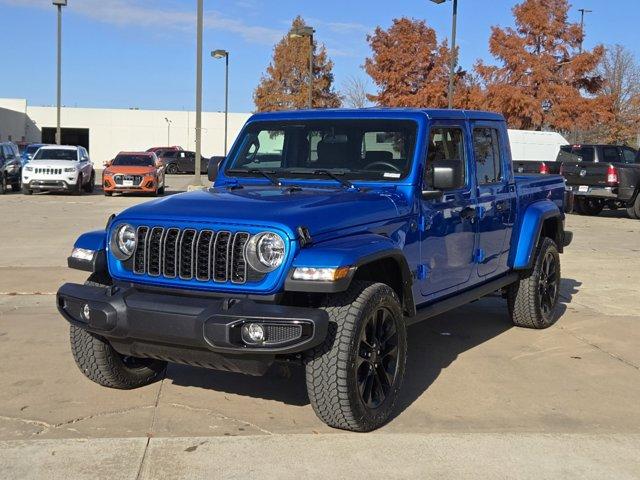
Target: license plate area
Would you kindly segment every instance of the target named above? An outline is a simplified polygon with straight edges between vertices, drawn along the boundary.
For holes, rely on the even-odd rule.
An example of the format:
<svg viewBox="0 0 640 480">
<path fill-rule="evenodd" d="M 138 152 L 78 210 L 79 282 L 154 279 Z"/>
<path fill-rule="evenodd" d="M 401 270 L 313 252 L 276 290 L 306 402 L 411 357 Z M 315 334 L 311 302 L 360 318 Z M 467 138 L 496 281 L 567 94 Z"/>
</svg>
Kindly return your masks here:
<svg viewBox="0 0 640 480">
<path fill-rule="evenodd" d="M 578 192 L 583 193 L 588 193 L 589 191 L 589 187 L 585 185 L 582 185 L 578 187 Z"/>
</svg>

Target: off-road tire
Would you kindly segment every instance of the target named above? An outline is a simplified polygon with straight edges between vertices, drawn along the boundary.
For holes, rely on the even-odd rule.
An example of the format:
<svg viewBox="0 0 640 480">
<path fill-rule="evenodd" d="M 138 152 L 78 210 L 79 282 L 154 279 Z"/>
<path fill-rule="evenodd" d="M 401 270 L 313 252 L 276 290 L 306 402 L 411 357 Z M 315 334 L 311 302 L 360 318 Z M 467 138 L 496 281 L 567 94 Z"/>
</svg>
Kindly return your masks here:
<svg viewBox="0 0 640 480">
<path fill-rule="evenodd" d="M 33 193 L 33 192 L 28 186 L 23 184 L 21 190 L 24 195 L 32 195 Z"/>
<path fill-rule="evenodd" d="M 509 314 L 514 325 L 527 328 L 542 329 L 550 327 L 557 321 L 558 314 L 557 310 L 561 275 L 558 249 L 554 241 L 547 237 L 543 237 L 537 247 L 532 268 L 521 276 L 520 280 L 508 287 L 507 292 L 507 299 Z M 544 278 L 543 263 L 547 255 L 551 255 L 555 263 L 555 269 L 554 278 L 557 282 L 555 295 L 548 312 L 544 311 L 541 289 L 541 285 Z"/>
<path fill-rule="evenodd" d="M 84 191 L 87 193 L 93 193 L 93 192 L 95 188 L 95 173 L 96 172 L 92 171 L 89 181 L 84 187 Z"/>
<path fill-rule="evenodd" d="M 578 200 L 579 210 L 582 215 L 591 216 L 596 216 L 600 214 L 604 208 L 604 202 L 600 200 L 596 200 L 587 198 L 583 198 Z"/>
<path fill-rule="evenodd" d="M 323 343 L 305 355 L 306 385 L 311 404 L 317 416 L 329 426 L 350 431 L 371 431 L 385 424 L 393 412 L 404 375 L 407 351 L 406 336 L 406 328 L 399 300 L 394 290 L 385 284 L 355 280 L 347 291 L 328 296 L 322 307 L 329 315 L 329 326 L 327 336 Z M 365 403 L 358 387 L 356 361 L 359 360 L 360 336 L 372 313 L 381 308 L 386 309 L 395 323 L 396 331 L 397 359 L 395 363 L 395 376 L 382 403 L 375 409 L 369 408 Z"/>
<path fill-rule="evenodd" d="M 626 209 L 627 211 L 628 216 L 632 219 L 640 219 L 640 194 L 639 192 L 636 196 L 634 203 Z"/>
<path fill-rule="evenodd" d="M 74 325 L 70 325 L 70 341 L 72 354 L 78 367 L 85 376 L 96 383 L 106 387 L 118 389 L 132 389 L 147 385 L 161 378 L 166 368 L 166 362 L 149 359 L 138 359 L 124 356 L 115 351 L 106 339 Z M 91 279 L 84 285 L 99 286 L 105 286 L 105 284 L 96 282 Z"/>
</svg>

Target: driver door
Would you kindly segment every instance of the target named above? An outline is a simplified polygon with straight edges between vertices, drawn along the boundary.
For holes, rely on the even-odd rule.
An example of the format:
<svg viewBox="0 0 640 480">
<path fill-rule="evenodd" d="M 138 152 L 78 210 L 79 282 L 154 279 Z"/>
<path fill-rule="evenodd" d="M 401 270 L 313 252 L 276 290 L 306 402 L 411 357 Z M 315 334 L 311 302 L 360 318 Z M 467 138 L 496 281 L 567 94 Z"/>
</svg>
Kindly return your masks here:
<svg viewBox="0 0 640 480">
<path fill-rule="evenodd" d="M 476 197 L 473 187 L 474 183 L 468 167 L 468 159 L 472 157 L 470 149 L 471 144 L 467 128 L 464 122 L 446 122 L 431 126 L 427 151 L 425 173 L 429 169 L 431 163 L 442 160 L 459 162 L 461 174 L 455 187 L 442 192 L 442 197 L 434 199 L 421 199 L 421 267 L 418 272 L 424 277 L 421 281 L 421 292 L 426 301 L 453 291 L 458 287 L 469 282 L 474 268 L 474 252 L 476 237 L 475 216 Z M 428 180 L 425 179 L 425 189 L 429 190 Z"/>
</svg>

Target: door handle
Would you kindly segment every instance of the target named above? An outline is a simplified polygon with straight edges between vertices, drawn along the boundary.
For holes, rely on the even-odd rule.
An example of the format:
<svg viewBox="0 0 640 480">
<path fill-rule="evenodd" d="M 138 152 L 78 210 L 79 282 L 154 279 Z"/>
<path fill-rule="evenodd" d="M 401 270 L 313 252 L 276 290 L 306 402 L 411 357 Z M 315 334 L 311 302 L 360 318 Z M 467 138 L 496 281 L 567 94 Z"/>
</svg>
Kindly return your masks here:
<svg viewBox="0 0 640 480">
<path fill-rule="evenodd" d="M 460 213 L 460 217 L 464 220 L 469 219 L 473 220 L 476 217 L 477 213 L 475 208 L 473 207 L 465 207 Z"/>
</svg>

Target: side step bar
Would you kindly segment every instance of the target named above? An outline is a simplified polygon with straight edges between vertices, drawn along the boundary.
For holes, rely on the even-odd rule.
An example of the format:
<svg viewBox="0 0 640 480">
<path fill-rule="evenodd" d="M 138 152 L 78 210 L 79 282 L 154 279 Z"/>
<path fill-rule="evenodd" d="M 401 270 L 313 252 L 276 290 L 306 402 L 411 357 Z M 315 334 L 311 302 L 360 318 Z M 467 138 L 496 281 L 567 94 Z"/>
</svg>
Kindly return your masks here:
<svg viewBox="0 0 640 480">
<path fill-rule="evenodd" d="M 520 275 L 514 272 L 463 292 L 454 294 L 453 296 L 440 300 L 418 309 L 415 316 L 405 317 L 405 321 L 408 326 L 417 323 L 435 316 L 471 302 L 494 292 L 517 281 Z"/>
</svg>

